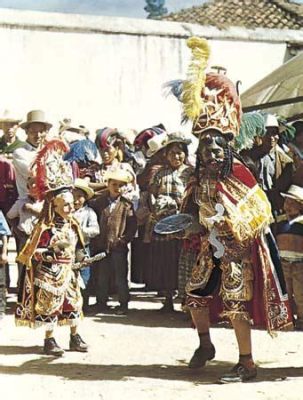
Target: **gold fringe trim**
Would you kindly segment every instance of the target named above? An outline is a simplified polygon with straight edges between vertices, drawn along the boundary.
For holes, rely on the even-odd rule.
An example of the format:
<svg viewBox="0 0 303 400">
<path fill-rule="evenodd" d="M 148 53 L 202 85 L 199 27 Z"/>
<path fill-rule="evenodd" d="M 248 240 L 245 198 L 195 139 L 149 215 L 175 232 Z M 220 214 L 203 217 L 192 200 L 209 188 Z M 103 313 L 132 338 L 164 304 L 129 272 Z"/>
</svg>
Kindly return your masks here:
<svg viewBox="0 0 303 400">
<path fill-rule="evenodd" d="M 37 326 L 35 322 L 29 321 L 27 320 L 23 320 L 15 319 L 15 326 L 18 327 L 26 327 L 34 329 L 38 327 Z"/>
<path fill-rule="evenodd" d="M 78 325 L 80 321 L 78 320 L 82 319 L 80 315 L 78 318 L 71 319 L 65 318 L 67 319 L 59 320 L 58 322 L 58 326 L 68 326 L 73 327 L 78 326 Z"/>
<path fill-rule="evenodd" d="M 253 323 L 248 312 L 238 311 L 223 311 L 220 315 L 221 318 L 227 318 L 231 320 L 237 320 L 246 321 L 250 323 L 252 325 Z"/>
<path fill-rule="evenodd" d="M 185 114 L 190 120 L 195 121 L 200 115 L 203 103 L 202 104 L 201 93 L 205 85 L 206 75 L 205 71 L 210 53 L 210 48 L 206 39 L 196 37 L 192 37 L 187 40 L 187 45 L 192 51 L 192 56 L 191 61 L 188 67 L 187 78 L 183 85 L 183 92 L 182 96 L 183 110 Z"/>
<path fill-rule="evenodd" d="M 66 279 L 65 283 L 58 288 L 55 287 L 48 283 L 37 278 L 35 278 L 34 282 L 35 286 L 36 286 L 44 290 L 57 296 L 59 296 L 63 294 L 67 289 L 70 283 L 70 278 L 68 275 L 68 279 Z"/>
</svg>

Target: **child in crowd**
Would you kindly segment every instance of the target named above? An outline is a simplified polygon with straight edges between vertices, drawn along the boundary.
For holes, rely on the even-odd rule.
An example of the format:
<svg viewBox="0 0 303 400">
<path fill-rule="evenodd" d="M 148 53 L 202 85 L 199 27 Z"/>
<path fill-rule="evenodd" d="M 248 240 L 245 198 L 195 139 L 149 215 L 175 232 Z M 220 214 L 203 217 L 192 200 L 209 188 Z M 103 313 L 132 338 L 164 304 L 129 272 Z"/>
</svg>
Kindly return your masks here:
<svg viewBox="0 0 303 400">
<path fill-rule="evenodd" d="M 100 235 L 94 239 L 93 248 L 95 254 L 103 251 L 107 252 L 107 257 L 98 263 L 96 270 L 97 272 L 97 308 L 99 312 L 103 312 L 109 309 L 107 304 L 111 271 L 114 271 L 115 279 L 118 295 L 120 305 L 117 310 L 117 314 L 123 315 L 127 313 L 128 309 L 129 296 L 128 277 L 128 243 L 132 241 L 135 235 L 137 228 L 137 224 L 132 203 L 122 195 L 126 185 L 132 181 L 133 177 L 128 171 L 119 168 L 107 172 L 106 177 L 108 190 L 92 201 L 90 204 L 96 212 L 98 216 L 100 229 Z"/>
<path fill-rule="evenodd" d="M 26 196 L 17 200 L 10 209 L 7 213 L 7 217 L 11 225 L 13 230 L 13 234 L 16 241 L 17 254 L 18 252 L 18 255 L 24 246 L 34 227 L 37 221 L 43 206 L 43 202 L 36 200 L 34 196 L 34 181 L 32 177 L 29 177 L 27 183 L 27 188 L 28 192 Z M 18 287 L 19 285 L 23 267 L 19 262 L 18 264 Z"/>
<path fill-rule="evenodd" d="M 74 216 L 79 223 L 84 239 L 85 249 L 88 255 L 90 255 L 90 251 L 89 246 L 90 240 L 96 236 L 100 233 L 97 216 L 94 210 L 87 205 L 87 201 L 91 199 L 94 195 L 94 191 L 88 186 L 88 182 L 84 179 L 79 178 L 75 180 L 73 193 L 74 199 L 74 205 L 75 209 Z M 90 265 L 81 269 L 80 273 L 85 287 L 81 290 L 83 299 L 83 310 L 85 314 L 88 311 L 89 301 L 89 293 L 88 284 L 90 277 Z"/>
<path fill-rule="evenodd" d="M 0 320 L 5 315 L 6 299 L 6 287 L 5 270 L 5 266 L 8 261 L 8 237 L 11 233 L 5 218 L 1 210 L 0 212 Z"/>
<path fill-rule="evenodd" d="M 288 220 L 280 224 L 279 232 L 277 235 L 277 240 L 288 294 L 293 307 L 293 313 L 296 314 L 297 318 L 295 322 L 296 329 L 303 330 L 303 187 L 292 185 L 289 189 L 287 193 L 281 195 L 285 197 L 284 209 Z"/>
</svg>

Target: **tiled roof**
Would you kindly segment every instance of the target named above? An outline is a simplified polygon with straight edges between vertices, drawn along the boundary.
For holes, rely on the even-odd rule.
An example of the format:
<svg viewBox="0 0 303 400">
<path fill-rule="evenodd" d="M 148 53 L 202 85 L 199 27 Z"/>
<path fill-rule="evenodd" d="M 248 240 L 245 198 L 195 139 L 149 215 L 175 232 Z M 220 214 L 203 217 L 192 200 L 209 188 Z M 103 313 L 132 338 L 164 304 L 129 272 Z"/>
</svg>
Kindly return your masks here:
<svg viewBox="0 0 303 400">
<path fill-rule="evenodd" d="M 161 19 L 171 21 L 192 23 L 206 26 L 210 25 L 220 28 L 227 28 L 233 26 L 239 26 L 251 29 L 258 28 L 281 29 L 293 29 L 298 30 L 303 28 L 303 6 L 293 2 L 285 0 L 213 0 L 205 3 L 200 6 L 196 6 L 163 16 Z"/>
</svg>

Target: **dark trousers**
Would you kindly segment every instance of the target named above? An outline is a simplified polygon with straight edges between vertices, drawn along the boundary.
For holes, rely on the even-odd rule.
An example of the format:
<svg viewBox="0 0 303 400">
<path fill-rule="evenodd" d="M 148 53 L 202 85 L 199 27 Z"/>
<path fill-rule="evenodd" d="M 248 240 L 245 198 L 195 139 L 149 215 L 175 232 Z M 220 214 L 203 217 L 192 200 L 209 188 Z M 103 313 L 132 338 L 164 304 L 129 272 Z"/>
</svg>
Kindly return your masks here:
<svg viewBox="0 0 303 400">
<path fill-rule="evenodd" d="M 121 305 L 127 304 L 129 300 L 128 273 L 128 268 L 127 251 L 112 251 L 106 258 L 100 261 L 96 267 L 97 304 L 107 303 L 108 297 L 111 272 L 113 270 L 115 277 L 115 283 L 117 290 L 118 295 L 118 299 Z"/>
<path fill-rule="evenodd" d="M 6 275 L 5 266 L 1 264 L 0 265 L 0 315 L 5 313 L 6 303 Z"/>
<path fill-rule="evenodd" d="M 19 254 L 23 248 L 29 236 L 22 231 L 20 231 L 17 227 L 14 231 L 14 235 L 16 242 L 16 247 L 17 253 L 19 256 Z M 25 275 L 25 268 L 23 264 L 17 263 L 18 267 L 18 277 L 17 286 L 19 290 L 21 289 L 22 291 L 22 287 L 21 282 L 23 278 L 23 275 Z"/>
</svg>

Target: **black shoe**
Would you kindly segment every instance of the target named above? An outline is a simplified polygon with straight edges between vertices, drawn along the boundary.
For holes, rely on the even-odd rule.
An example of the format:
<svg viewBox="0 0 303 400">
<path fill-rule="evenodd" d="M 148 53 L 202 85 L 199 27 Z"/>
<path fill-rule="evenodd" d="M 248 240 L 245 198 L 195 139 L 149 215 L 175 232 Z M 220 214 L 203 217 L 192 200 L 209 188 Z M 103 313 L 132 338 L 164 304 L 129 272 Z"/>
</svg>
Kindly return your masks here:
<svg viewBox="0 0 303 400">
<path fill-rule="evenodd" d="M 53 337 L 49 338 L 44 339 L 44 348 L 43 350 L 45 354 L 59 357 L 63 355 L 64 354 L 64 350 L 58 346 L 58 345 Z"/>
<path fill-rule="evenodd" d="M 120 306 L 116 308 L 115 313 L 118 315 L 127 315 L 128 311 L 128 305 L 126 304 L 124 305 L 120 305 Z"/>
<path fill-rule="evenodd" d="M 96 308 L 99 313 L 104 313 L 109 312 L 111 308 L 106 304 L 108 303 L 97 303 Z"/>
<path fill-rule="evenodd" d="M 70 345 L 70 351 L 85 352 L 89 351 L 88 350 L 88 345 L 84 342 L 79 334 L 75 334 L 77 335 L 71 335 L 70 338 L 69 347 Z"/>
<path fill-rule="evenodd" d="M 162 309 L 161 307 L 160 312 L 165 313 L 170 313 L 174 312 L 174 307 L 172 299 L 166 299 L 164 303 Z"/>
<path fill-rule="evenodd" d="M 230 372 L 224 375 L 220 378 L 220 382 L 223 383 L 235 383 L 248 381 L 254 379 L 257 375 L 257 368 L 255 365 L 250 368 L 245 367 L 245 366 L 240 363 L 237 363 Z"/>
<path fill-rule="evenodd" d="M 200 347 L 196 349 L 188 365 L 189 368 L 194 369 L 200 368 L 205 366 L 206 362 L 212 360 L 215 356 L 216 350 L 215 352 L 215 348 L 212 343 L 210 348 L 206 348 Z"/>
</svg>

